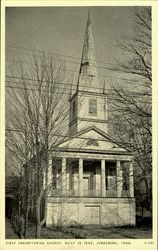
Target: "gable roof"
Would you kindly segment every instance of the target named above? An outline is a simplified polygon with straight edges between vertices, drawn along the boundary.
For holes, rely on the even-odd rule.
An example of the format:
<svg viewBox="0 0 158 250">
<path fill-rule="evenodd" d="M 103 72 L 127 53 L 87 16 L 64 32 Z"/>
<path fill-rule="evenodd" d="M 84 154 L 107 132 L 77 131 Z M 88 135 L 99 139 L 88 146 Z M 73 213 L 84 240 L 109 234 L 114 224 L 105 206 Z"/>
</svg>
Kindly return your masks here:
<svg viewBox="0 0 158 250">
<path fill-rule="evenodd" d="M 57 145 L 57 146 L 56 150 L 63 151 L 72 151 L 87 152 L 114 153 L 131 154 L 132 152 L 124 147 L 113 138 L 106 133 L 94 126 L 93 126 L 79 132 L 73 136 L 61 143 Z"/>
</svg>

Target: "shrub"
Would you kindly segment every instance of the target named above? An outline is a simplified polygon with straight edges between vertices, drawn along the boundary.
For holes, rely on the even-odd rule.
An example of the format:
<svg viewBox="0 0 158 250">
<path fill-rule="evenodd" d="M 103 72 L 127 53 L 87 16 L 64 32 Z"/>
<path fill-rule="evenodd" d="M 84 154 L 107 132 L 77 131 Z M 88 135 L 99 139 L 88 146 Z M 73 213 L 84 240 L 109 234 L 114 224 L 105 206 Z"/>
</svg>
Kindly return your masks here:
<svg viewBox="0 0 158 250">
<path fill-rule="evenodd" d="M 75 228 L 74 227 L 71 231 L 71 232 L 75 239 L 76 238 L 81 239 L 85 239 L 87 235 L 87 232 L 84 230 L 79 229 Z"/>
</svg>

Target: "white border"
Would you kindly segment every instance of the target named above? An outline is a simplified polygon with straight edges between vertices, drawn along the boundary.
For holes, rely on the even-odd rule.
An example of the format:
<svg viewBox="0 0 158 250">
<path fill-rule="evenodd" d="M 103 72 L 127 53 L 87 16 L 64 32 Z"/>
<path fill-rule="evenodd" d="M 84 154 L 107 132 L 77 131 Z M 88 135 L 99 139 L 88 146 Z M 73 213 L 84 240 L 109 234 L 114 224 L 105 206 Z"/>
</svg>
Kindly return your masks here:
<svg viewBox="0 0 158 250">
<path fill-rule="evenodd" d="M 1 2 L 1 70 L 1 77 L 0 100 L 0 156 L 1 166 L 0 170 L 1 182 L 1 203 L 3 206 L 1 206 L 0 215 L 1 226 L 0 228 L 1 232 L 0 237 L 0 249 L 6 249 L 10 248 L 14 249 L 19 249 L 23 248 L 30 249 L 34 248 L 38 249 L 42 248 L 47 249 L 53 248 L 54 249 L 72 248 L 79 249 L 95 248 L 102 249 L 119 249 L 123 250 L 127 248 L 133 250 L 139 248 L 145 250 L 153 250 L 157 249 L 157 169 L 158 155 L 157 151 L 158 147 L 158 131 L 157 127 L 158 121 L 158 79 L 157 75 L 158 67 L 158 22 L 158 3 L 156 0 L 154 1 L 143 0 L 139 1 L 126 1 L 128 0 L 120 1 L 119 0 L 113 1 L 105 1 L 107 0 L 97 1 L 93 0 L 89 1 L 59 1 L 61 0 L 55 1 L 44 1 L 39 0 L 35 1 L 23 0 L 7 0 Z M 153 210 L 153 239 L 139 239 L 129 240 L 131 239 L 123 240 L 110 240 L 107 239 L 103 240 L 36 240 L 5 240 L 5 227 L 4 216 L 5 212 L 4 208 L 4 190 L 5 182 L 4 184 L 5 174 L 5 145 L 4 141 L 5 137 L 4 131 L 5 127 L 5 116 L 4 118 L 5 110 L 5 87 L 4 89 L 5 75 L 5 8 L 10 6 L 21 7 L 30 7 L 34 6 L 39 7 L 39 6 L 43 7 L 56 6 L 62 7 L 67 6 L 112 6 L 152 6 L 152 45 L 152 58 L 153 80 L 153 94 L 152 98 L 153 108 L 153 116 L 152 120 L 153 128 L 153 199 L 154 203 Z M 118 245 L 109 244 L 103 245 L 97 245 L 96 242 L 117 242 Z M 48 242 L 61 242 L 63 245 L 47 245 Z M 64 242 L 75 242 L 75 244 L 65 245 Z M 120 243 L 126 241 L 132 243 L 125 245 Z M 39 243 L 41 242 L 45 242 L 45 245 L 37 245 L 34 243 Z M 18 244 L 21 242 L 30 242 L 30 244 Z M 94 245 L 88 244 L 84 244 L 87 242 L 94 242 Z M 5 243 L 10 242 L 14 243 L 8 245 Z M 78 246 L 78 242 L 82 242 L 82 244 Z"/>
</svg>

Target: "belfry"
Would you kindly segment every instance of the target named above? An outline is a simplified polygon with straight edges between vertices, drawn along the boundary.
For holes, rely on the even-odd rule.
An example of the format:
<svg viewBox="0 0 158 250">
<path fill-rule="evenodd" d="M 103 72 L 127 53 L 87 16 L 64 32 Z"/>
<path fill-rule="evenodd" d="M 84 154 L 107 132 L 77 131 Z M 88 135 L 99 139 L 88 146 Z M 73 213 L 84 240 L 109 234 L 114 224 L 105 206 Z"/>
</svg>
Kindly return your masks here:
<svg viewBox="0 0 158 250">
<path fill-rule="evenodd" d="M 106 99 L 103 87 L 99 79 L 97 68 L 96 58 L 95 53 L 95 46 L 92 29 L 92 23 L 91 18 L 89 12 L 88 17 L 85 36 L 83 47 L 81 62 L 79 75 L 77 85 L 77 90 L 70 100 L 70 135 L 74 135 L 75 133 L 79 132 L 88 127 L 93 126 L 100 129 L 105 132 L 107 132 L 107 110 Z"/>
<path fill-rule="evenodd" d="M 97 63 L 95 55 L 95 45 L 93 36 L 91 15 L 88 13 L 88 17 L 78 79 L 76 92 L 71 96 L 70 101 L 69 132 L 69 138 L 57 146 L 55 150 L 49 152 L 50 157 L 48 173 L 50 188 L 48 196 L 46 226 L 58 225 L 87 224 L 98 224 L 107 226 L 114 225 L 135 225 L 135 206 L 133 176 L 133 153 L 125 149 L 119 144 L 117 144 L 114 138 L 108 135 L 108 130 L 107 126 L 108 122 L 107 111 L 107 97 L 99 78 L 97 67 Z"/>
</svg>

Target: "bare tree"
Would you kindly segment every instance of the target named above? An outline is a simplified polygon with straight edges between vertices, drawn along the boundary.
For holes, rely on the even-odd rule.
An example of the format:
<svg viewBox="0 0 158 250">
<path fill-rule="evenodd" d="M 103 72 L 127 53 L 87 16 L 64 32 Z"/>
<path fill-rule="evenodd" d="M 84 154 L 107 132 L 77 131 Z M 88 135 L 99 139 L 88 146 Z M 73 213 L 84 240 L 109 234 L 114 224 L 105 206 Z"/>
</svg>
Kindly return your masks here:
<svg viewBox="0 0 158 250">
<path fill-rule="evenodd" d="M 36 227 L 36 237 L 39 239 L 42 225 L 45 223 L 46 217 L 47 196 L 50 188 L 48 182 L 49 151 L 58 143 L 65 139 L 68 129 L 67 125 L 68 107 L 68 95 L 67 82 L 69 79 L 65 72 L 65 66 L 61 59 L 53 58 L 51 54 L 44 54 L 40 57 L 33 56 L 30 68 L 22 67 L 17 75 L 11 77 L 12 86 L 11 91 L 8 95 L 7 112 L 7 122 L 6 145 L 10 153 L 17 163 L 15 167 L 17 167 L 23 183 L 22 187 L 22 195 L 23 211 L 25 219 L 25 227 L 24 231 L 25 237 L 27 236 L 28 220 L 31 203 L 35 207 Z M 43 198 L 45 201 L 44 217 L 41 219 L 41 205 Z"/>
<path fill-rule="evenodd" d="M 136 198 L 138 198 L 137 203 L 143 195 L 142 202 L 142 206 L 147 205 L 148 209 L 151 204 L 151 171 L 151 164 L 152 166 L 151 154 L 152 148 L 151 143 L 152 139 L 151 120 L 151 90 L 152 86 L 151 61 L 151 11 L 150 7 L 142 7 L 136 9 L 135 16 L 135 33 L 130 37 L 125 37 L 118 43 L 122 51 L 122 58 L 119 60 L 117 59 L 113 70 L 119 73 L 120 78 L 124 77 L 123 85 L 120 81 L 113 83 L 113 90 L 111 94 L 112 97 L 110 103 L 114 111 L 111 118 L 111 126 L 116 133 L 118 140 L 121 141 L 124 146 L 131 149 L 135 152 L 135 178 Z"/>
</svg>

